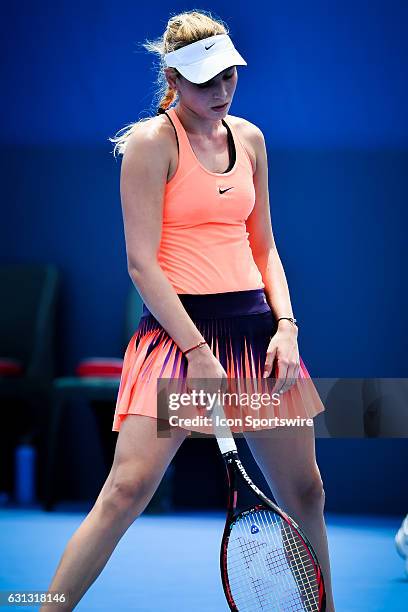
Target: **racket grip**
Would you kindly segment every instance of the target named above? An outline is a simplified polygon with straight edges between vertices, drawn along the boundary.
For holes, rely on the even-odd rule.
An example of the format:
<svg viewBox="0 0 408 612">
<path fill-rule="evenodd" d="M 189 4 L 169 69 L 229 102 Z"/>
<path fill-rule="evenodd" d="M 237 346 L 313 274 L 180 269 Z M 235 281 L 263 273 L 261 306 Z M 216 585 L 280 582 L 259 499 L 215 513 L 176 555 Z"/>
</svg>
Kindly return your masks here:
<svg viewBox="0 0 408 612">
<path fill-rule="evenodd" d="M 223 455 L 226 453 L 233 451 L 238 451 L 231 431 L 229 426 L 225 423 L 219 422 L 223 419 L 225 419 L 225 415 L 224 411 L 222 407 L 219 403 L 216 403 L 211 413 L 213 424 L 213 431 L 217 441 L 220 450 Z"/>
</svg>

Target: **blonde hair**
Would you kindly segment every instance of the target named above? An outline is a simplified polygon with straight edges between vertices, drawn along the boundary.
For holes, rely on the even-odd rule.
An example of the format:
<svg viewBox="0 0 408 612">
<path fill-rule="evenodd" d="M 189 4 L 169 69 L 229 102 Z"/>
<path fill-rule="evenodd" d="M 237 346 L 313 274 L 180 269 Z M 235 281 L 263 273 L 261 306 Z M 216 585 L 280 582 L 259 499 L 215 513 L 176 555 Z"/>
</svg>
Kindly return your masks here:
<svg viewBox="0 0 408 612">
<path fill-rule="evenodd" d="M 161 37 L 152 41 L 148 40 L 142 44 L 144 48 L 158 56 L 158 63 L 157 88 L 154 98 L 158 107 L 156 115 L 168 109 L 177 99 L 177 91 L 168 85 L 164 71 L 165 66 L 164 54 L 178 49 L 189 44 L 216 34 L 228 34 L 229 30 L 224 22 L 220 19 L 216 18 L 208 11 L 192 10 L 173 15 L 169 19 L 165 31 Z M 148 120 L 152 117 L 145 117 L 120 129 L 113 138 L 107 139 L 115 144 L 113 151 L 113 155 L 124 153 L 128 139 L 138 123 Z M 175 74 L 180 74 L 174 67 Z"/>
</svg>

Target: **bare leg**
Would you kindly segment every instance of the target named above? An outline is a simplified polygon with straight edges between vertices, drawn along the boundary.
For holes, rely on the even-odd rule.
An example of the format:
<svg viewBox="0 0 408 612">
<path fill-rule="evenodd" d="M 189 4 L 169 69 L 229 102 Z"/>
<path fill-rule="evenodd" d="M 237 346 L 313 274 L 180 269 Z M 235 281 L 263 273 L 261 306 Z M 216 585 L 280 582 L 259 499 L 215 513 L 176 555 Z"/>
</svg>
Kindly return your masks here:
<svg viewBox="0 0 408 612">
<path fill-rule="evenodd" d="M 122 424 L 119 433 L 112 468 L 102 489 L 93 507 L 67 544 L 48 590 L 69 594 L 69 601 L 67 607 L 48 605 L 40 608 L 45 612 L 67 610 L 73 610 L 82 597 L 101 572 L 119 541 L 128 528 L 143 511 L 149 502 L 158 486 L 166 469 L 188 432 L 180 428 L 172 428 L 172 438 L 157 438 L 157 422 L 154 418 L 138 415 L 128 415 Z"/>
<path fill-rule="evenodd" d="M 327 612 L 335 612 L 332 589 L 330 565 L 326 528 L 324 520 L 324 491 L 319 469 L 316 462 L 315 449 L 314 428 L 309 426 L 299 427 L 292 427 L 288 426 L 272 429 L 259 435 L 252 433 L 245 434 L 247 443 L 267 482 L 278 505 L 299 523 L 314 548 L 322 570 L 326 593 Z"/>
</svg>

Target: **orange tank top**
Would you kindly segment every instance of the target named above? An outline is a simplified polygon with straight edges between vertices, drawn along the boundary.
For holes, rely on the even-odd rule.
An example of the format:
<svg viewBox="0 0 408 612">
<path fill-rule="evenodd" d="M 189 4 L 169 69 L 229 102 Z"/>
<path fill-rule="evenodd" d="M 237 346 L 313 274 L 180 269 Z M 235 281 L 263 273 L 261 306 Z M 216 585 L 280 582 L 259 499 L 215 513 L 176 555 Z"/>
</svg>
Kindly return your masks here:
<svg viewBox="0 0 408 612">
<path fill-rule="evenodd" d="M 232 168 L 224 173 L 211 172 L 200 163 L 191 146 L 186 132 L 173 107 L 166 112 L 176 131 L 178 143 L 178 165 L 175 173 L 166 185 L 164 197 L 162 234 L 158 255 L 158 262 L 178 294 L 200 294 L 228 292 L 264 288 L 264 282 L 253 258 L 246 228 L 246 220 L 256 204 L 251 161 L 235 130 L 224 120 L 232 135 L 235 147 L 235 162 Z"/>
</svg>

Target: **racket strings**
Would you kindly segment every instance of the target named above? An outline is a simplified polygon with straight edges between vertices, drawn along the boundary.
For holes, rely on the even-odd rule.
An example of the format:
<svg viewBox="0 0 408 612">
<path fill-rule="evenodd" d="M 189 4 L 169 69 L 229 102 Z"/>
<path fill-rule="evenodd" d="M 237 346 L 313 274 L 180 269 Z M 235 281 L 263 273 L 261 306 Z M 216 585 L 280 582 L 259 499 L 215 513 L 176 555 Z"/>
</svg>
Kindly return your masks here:
<svg viewBox="0 0 408 612">
<path fill-rule="evenodd" d="M 319 599 L 319 587 L 316 574 L 315 566 L 311 559 L 310 554 L 297 532 L 285 521 L 281 520 L 281 525 L 282 539 L 285 550 L 285 555 L 305 605 L 305 610 L 314 610 L 318 609 Z"/>
<path fill-rule="evenodd" d="M 271 510 L 255 510 L 239 516 L 231 528 L 226 552 L 228 580 L 232 595 L 239 612 L 250 612 L 258 610 L 305 611 L 319 611 L 319 588 L 315 567 L 308 550 L 295 529 Z"/>
</svg>

